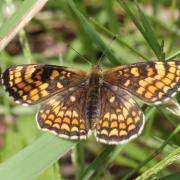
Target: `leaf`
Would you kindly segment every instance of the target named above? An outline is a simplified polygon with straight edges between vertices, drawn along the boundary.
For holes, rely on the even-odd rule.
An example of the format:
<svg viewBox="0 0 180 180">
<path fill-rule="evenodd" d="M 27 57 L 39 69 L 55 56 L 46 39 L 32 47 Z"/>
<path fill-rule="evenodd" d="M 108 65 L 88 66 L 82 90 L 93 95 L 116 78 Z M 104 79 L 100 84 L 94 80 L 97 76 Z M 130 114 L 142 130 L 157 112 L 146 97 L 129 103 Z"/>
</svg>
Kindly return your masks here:
<svg viewBox="0 0 180 180">
<path fill-rule="evenodd" d="M 35 178 L 36 177 L 49 167 L 60 158 L 73 147 L 76 143 L 77 142 L 74 142 L 62 139 L 54 135 L 47 133 L 38 138 L 35 142 L 34 142 L 28 146 L 11 158 L 2 164 L 0 166 L 0 179 L 9 180 L 30 180 Z"/>
</svg>

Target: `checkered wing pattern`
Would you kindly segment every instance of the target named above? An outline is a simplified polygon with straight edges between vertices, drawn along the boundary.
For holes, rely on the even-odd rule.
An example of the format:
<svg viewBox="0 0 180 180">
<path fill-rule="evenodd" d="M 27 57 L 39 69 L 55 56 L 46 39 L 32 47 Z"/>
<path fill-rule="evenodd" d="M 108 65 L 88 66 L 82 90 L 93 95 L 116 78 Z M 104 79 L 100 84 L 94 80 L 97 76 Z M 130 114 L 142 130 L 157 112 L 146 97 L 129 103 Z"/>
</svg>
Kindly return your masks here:
<svg viewBox="0 0 180 180">
<path fill-rule="evenodd" d="M 16 102 L 25 105 L 30 105 L 38 103 L 46 99 L 59 92 L 61 92 L 78 84 L 82 81 L 83 81 L 85 77 L 85 73 L 81 71 L 72 68 L 68 68 L 60 66 L 48 65 L 41 64 L 37 65 L 33 64 L 28 64 L 30 65 L 19 65 L 8 68 L 2 75 L 2 81 L 4 86 L 6 90 L 9 94 L 15 101 Z"/>
<path fill-rule="evenodd" d="M 156 105 L 168 100 L 169 100 L 169 98 L 175 95 L 178 90 L 180 90 L 180 61 L 157 61 L 155 62 L 145 62 L 128 65 L 122 66 L 108 70 L 104 72 L 104 80 L 109 83 L 116 86 L 121 87 L 142 100 L 147 103 L 151 103 Z"/>
<path fill-rule="evenodd" d="M 61 137 L 71 139 L 86 139 L 89 128 L 89 126 L 85 120 L 85 98 L 85 87 L 80 87 L 72 89 L 72 91 L 69 90 L 64 93 L 58 94 L 51 98 L 50 101 L 46 102 L 41 108 L 37 115 L 37 122 L 39 126 L 42 130 L 45 130 L 50 131 L 60 136 Z"/>
<path fill-rule="evenodd" d="M 97 123 L 97 127 L 96 132 L 97 140 L 103 143 L 110 144 L 121 144 L 126 142 L 134 138 L 140 134 L 143 128 L 144 124 L 144 116 L 138 105 L 128 92 L 120 88 L 113 86 L 105 85 L 102 87 L 101 94 L 101 98 L 102 96 L 101 103 L 101 114 L 99 122 Z"/>
</svg>

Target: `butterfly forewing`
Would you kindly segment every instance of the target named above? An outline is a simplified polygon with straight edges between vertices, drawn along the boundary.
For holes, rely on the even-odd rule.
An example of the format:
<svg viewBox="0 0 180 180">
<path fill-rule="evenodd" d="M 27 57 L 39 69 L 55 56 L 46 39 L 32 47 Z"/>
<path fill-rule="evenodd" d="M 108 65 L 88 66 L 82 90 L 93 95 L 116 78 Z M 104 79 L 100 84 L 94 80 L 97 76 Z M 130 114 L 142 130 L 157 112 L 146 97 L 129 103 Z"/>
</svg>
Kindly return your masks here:
<svg viewBox="0 0 180 180">
<path fill-rule="evenodd" d="M 132 97 L 126 91 L 121 88 L 116 87 L 114 86 L 110 86 L 106 84 L 102 86 L 101 91 L 101 115 L 98 123 L 97 124 L 97 128 L 96 132 L 97 140 L 103 143 L 110 144 L 119 144 L 124 143 L 134 138 L 139 134 L 140 134 L 142 130 L 144 125 L 144 121 L 143 114 L 139 107 Z"/>
<path fill-rule="evenodd" d="M 145 62 L 128 65 L 122 66 L 108 70 L 104 72 L 104 80 L 113 85 L 115 85 L 123 88 L 147 103 L 160 104 L 160 103 L 169 99 L 169 97 L 174 96 L 180 86 L 180 62 L 178 61 L 157 61 L 155 62 Z"/>
<path fill-rule="evenodd" d="M 50 101 L 44 104 L 37 115 L 37 122 L 40 128 L 44 130 L 48 130 L 55 133 L 60 136 L 65 138 L 76 139 L 85 139 L 87 135 L 89 128 L 88 122 L 85 119 L 85 98 L 86 94 L 85 87 L 81 86 L 82 87 L 77 87 L 70 91 L 69 90 L 64 93 L 53 96 Z"/>
<path fill-rule="evenodd" d="M 80 82 L 84 81 L 85 75 L 83 72 L 75 69 L 58 66 L 41 64 L 37 65 L 33 64 L 28 64 L 30 65 L 19 65 L 8 68 L 2 75 L 3 84 L 6 90 L 9 94 L 9 95 L 13 97 L 16 102 L 21 104 L 28 105 L 35 104 L 44 100 L 59 92 L 61 92 L 80 83 Z"/>
</svg>

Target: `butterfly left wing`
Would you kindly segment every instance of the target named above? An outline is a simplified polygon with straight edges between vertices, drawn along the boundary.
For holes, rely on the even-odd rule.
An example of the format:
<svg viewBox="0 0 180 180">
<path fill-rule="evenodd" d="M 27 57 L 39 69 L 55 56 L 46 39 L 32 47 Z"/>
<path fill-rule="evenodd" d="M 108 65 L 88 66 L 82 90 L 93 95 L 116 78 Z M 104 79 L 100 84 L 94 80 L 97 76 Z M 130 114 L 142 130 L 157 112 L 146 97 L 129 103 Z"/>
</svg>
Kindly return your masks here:
<svg viewBox="0 0 180 180">
<path fill-rule="evenodd" d="M 36 118 L 38 125 L 42 130 L 49 131 L 56 134 L 61 137 L 71 139 L 86 139 L 89 129 L 89 125 L 87 121 L 85 119 L 85 98 L 86 94 L 85 87 L 81 86 L 82 87 L 77 87 L 72 90 L 67 90 L 66 92 L 58 94 L 54 96 L 41 107 L 40 110 L 37 115 Z"/>
<path fill-rule="evenodd" d="M 122 89 L 115 86 L 109 86 L 108 84 L 104 84 L 101 89 L 101 113 L 99 121 L 97 123 L 96 131 L 96 135 L 97 141 L 99 141 L 106 144 L 120 144 L 125 143 L 139 135 L 142 131 L 144 124 L 144 116 L 141 110 L 138 105 L 128 92 Z"/>
<path fill-rule="evenodd" d="M 170 97 L 174 96 L 179 89 L 180 91 L 180 61 L 155 61 L 151 62 L 144 62 L 127 65 L 121 66 L 108 70 L 104 72 L 104 81 L 108 82 L 108 83 L 122 88 L 125 89 L 142 100 L 147 103 L 151 103 L 156 105 L 161 103 L 170 99 Z"/>
<path fill-rule="evenodd" d="M 9 94 L 15 101 L 15 102 L 19 103 L 23 105 L 30 105 L 38 103 L 50 97 L 59 92 L 65 91 L 66 90 L 80 83 L 85 80 L 86 74 L 87 73 L 82 72 L 82 71 L 71 68 L 60 66 L 40 64 L 36 65 L 37 64 L 28 64 L 24 65 L 19 65 L 8 68 L 2 75 L 2 82 L 6 90 Z"/>
</svg>

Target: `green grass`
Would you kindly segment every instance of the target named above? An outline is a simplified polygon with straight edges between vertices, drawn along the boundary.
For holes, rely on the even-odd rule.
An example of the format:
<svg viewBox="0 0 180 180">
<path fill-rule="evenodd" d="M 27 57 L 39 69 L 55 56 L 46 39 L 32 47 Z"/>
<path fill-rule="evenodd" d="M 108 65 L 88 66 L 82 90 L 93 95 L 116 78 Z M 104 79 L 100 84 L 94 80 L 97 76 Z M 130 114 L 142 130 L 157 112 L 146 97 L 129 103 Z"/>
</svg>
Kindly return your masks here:
<svg viewBox="0 0 180 180">
<path fill-rule="evenodd" d="M 93 64 L 97 62 L 100 54 L 104 52 L 102 64 L 104 68 L 109 68 L 122 64 L 127 64 L 141 61 L 178 59 L 180 56 L 180 24 L 176 15 L 178 10 L 179 4 L 178 0 L 166 1 L 132 1 L 118 0 L 120 1 L 107 0 L 103 2 L 96 0 L 90 1 L 68 0 L 49 0 L 45 6 L 41 14 L 32 14 L 33 19 L 29 22 L 26 15 L 40 6 L 35 3 L 38 1 L 26 1 L 14 0 L 14 6 L 16 10 L 12 16 L 8 18 L 4 15 L 5 7 L 9 4 L 4 1 L 0 1 L 0 69 L 3 70 L 12 65 L 28 63 L 35 63 L 54 64 L 75 67 L 88 71 L 91 67 L 70 48 L 66 49 L 68 44 L 69 44 Z M 39 109 L 35 107 L 25 108 L 14 104 L 5 93 L 1 86 L 0 93 L 0 121 L 3 122 L 0 126 L 5 131 L 2 137 L 0 133 L 0 158 L 1 162 L 0 169 L 0 179 L 4 179 L 8 180 L 15 179 L 20 180 L 35 179 L 39 180 L 44 179 L 68 179 L 71 177 L 66 174 L 67 168 L 71 169 L 68 174 L 72 173 L 74 178 L 79 179 L 98 179 L 102 178 L 111 179 L 149 179 L 155 177 L 165 179 L 178 177 L 177 171 L 180 167 L 179 162 L 180 153 L 179 148 L 180 143 L 179 136 L 179 118 L 178 114 L 173 114 L 165 108 L 168 106 L 164 105 L 156 107 L 148 106 L 140 102 L 141 107 L 146 117 L 146 125 L 141 136 L 135 140 L 126 144 L 115 146 L 103 145 L 96 142 L 93 136 L 86 141 L 80 142 L 65 140 L 48 133 L 43 133 L 37 129 L 35 121 L 35 112 Z M 61 53 L 50 56 L 46 54 L 51 41 L 58 43 L 65 48 L 65 53 Z M 33 49 L 32 40 L 36 39 L 36 33 L 43 35 L 42 33 L 51 38 L 38 45 L 36 48 L 43 46 L 45 50 L 37 51 Z M 21 50 L 14 54 L 11 51 L 13 44 L 9 41 L 16 35 Z M 175 99 L 179 102 L 180 98 L 178 94 Z M 52 24 L 58 25 L 58 31 Z M 111 43 L 113 36 L 117 39 Z M 57 48 L 54 45 L 51 51 Z M 18 27 L 15 32 L 14 27 Z M 34 30 L 35 33 L 29 33 Z M 4 47 L 8 44 L 8 48 Z"/>
</svg>

